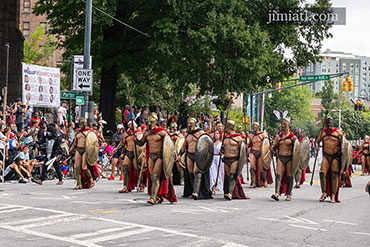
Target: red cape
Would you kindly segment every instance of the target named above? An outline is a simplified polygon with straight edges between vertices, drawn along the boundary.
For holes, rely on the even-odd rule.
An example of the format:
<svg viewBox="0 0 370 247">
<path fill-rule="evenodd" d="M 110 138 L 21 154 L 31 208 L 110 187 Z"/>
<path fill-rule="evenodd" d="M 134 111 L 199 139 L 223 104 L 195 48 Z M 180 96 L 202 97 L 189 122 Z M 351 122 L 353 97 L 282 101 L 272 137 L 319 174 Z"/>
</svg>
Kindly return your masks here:
<svg viewBox="0 0 370 247">
<path fill-rule="evenodd" d="M 284 138 L 286 139 L 290 139 L 295 136 L 291 131 L 290 134 L 286 137 Z M 279 137 L 282 138 L 283 136 L 283 132 L 281 132 L 280 134 L 279 132 Z"/>
<path fill-rule="evenodd" d="M 87 165 L 87 167 L 90 171 L 92 175 L 94 182 L 99 176 L 99 170 L 96 164 L 93 166 Z M 81 177 L 82 187 L 85 188 L 89 188 L 90 182 L 88 178 L 85 174 L 81 168 Z"/>
<path fill-rule="evenodd" d="M 305 178 L 306 170 L 309 169 L 308 167 L 307 169 L 302 171 L 301 179 L 300 180 L 299 184 L 301 185 L 305 182 Z"/>
<path fill-rule="evenodd" d="M 337 128 L 333 128 L 333 129 L 329 131 L 325 128 L 324 127 L 324 132 L 327 134 L 331 134 L 336 131 L 339 129 Z"/>
</svg>

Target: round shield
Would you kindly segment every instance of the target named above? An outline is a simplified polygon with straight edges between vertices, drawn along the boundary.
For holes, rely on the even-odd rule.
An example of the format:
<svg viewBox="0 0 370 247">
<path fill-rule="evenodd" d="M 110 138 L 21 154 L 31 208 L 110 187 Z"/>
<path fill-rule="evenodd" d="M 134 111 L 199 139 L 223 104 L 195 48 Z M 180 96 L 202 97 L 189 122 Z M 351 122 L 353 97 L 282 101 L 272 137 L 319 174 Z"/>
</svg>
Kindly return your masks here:
<svg viewBox="0 0 370 247">
<path fill-rule="evenodd" d="M 173 143 L 173 142 L 168 134 L 167 133 L 164 137 L 162 146 L 163 154 L 163 168 L 164 174 L 167 180 L 171 175 L 173 166 L 175 158 L 175 147 Z"/>
<path fill-rule="evenodd" d="M 268 139 L 269 138 L 264 138 L 264 139 L 262 143 L 261 158 L 262 156 L 262 164 L 264 169 L 269 169 L 271 164 L 272 159 L 272 155 L 270 149 L 270 143 Z"/>
<path fill-rule="evenodd" d="M 91 131 L 87 134 L 86 141 L 86 146 L 85 144 L 86 150 L 86 158 L 87 162 L 90 166 L 94 166 L 98 159 L 99 155 L 99 144 L 97 136 L 93 131 Z"/>
<path fill-rule="evenodd" d="M 64 143 L 60 144 L 60 147 L 62 151 L 65 156 L 69 156 L 69 147 L 67 143 L 63 142 Z"/>
<path fill-rule="evenodd" d="M 311 147 L 309 139 L 306 136 L 300 143 L 299 160 L 299 166 L 301 170 L 306 170 L 308 166 L 310 157 L 311 156 L 310 151 Z"/>
<path fill-rule="evenodd" d="M 245 145 L 243 141 L 240 146 L 239 159 L 237 174 L 237 177 L 239 177 L 242 172 L 242 170 L 244 166 L 247 162 L 247 155 Z"/>
<path fill-rule="evenodd" d="M 297 138 L 294 142 L 292 162 L 292 172 L 294 175 L 297 171 L 299 167 L 299 157 L 300 147 L 300 143 Z"/>
<path fill-rule="evenodd" d="M 201 173 L 206 173 L 209 169 L 211 165 L 213 160 L 214 150 L 214 144 L 211 138 L 208 134 L 204 133 L 198 139 L 196 144 L 195 153 L 195 161 L 198 168 Z"/>
<path fill-rule="evenodd" d="M 348 154 L 348 146 L 347 142 L 348 142 L 344 136 L 342 137 L 341 150 L 341 171 L 346 171 L 348 167 L 348 163 L 349 159 Z"/>
<path fill-rule="evenodd" d="M 180 137 L 176 140 L 175 147 L 176 157 L 178 156 L 180 152 L 182 147 L 185 140 L 186 139 L 182 136 Z M 182 167 L 185 168 L 185 152 L 181 157 L 181 158 L 179 162 Z"/>
<path fill-rule="evenodd" d="M 133 153 L 137 156 L 137 160 L 140 162 L 143 152 L 145 151 L 146 145 L 140 146 L 136 144 L 135 147 L 136 145 L 136 152 Z M 140 140 L 143 138 L 143 133 L 139 132 L 137 134 L 136 132 L 136 137 L 139 141 Z"/>
</svg>

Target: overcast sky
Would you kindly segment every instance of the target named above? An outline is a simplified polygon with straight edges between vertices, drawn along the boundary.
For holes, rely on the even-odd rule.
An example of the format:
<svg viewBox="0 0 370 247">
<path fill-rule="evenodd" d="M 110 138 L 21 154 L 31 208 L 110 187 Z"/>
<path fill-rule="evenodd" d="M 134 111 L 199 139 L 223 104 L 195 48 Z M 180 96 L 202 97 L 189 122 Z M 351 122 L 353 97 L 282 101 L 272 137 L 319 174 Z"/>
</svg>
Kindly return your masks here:
<svg viewBox="0 0 370 247">
<path fill-rule="evenodd" d="M 333 38 L 324 41 L 323 51 L 327 49 L 352 53 L 356 55 L 361 55 L 370 57 L 370 0 L 332 0 L 333 7 L 346 7 L 346 25 L 334 25 L 330 31 L 334 36 Z"/>
</svg>

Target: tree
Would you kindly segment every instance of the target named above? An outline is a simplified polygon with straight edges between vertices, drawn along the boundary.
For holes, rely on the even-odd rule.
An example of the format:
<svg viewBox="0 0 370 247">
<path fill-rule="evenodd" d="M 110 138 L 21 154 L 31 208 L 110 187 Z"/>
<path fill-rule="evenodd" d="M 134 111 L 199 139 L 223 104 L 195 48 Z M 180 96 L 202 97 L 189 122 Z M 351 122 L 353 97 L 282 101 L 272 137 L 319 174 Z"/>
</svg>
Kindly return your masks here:
<svg viewBox="0 0 370 247">
<path fill-rule="evenodd" d="M 265 96 L 265 105 L 267 116 L 268 125 L 271 130 L 278 127 L 279 121 L 273 113 L 273 110 L 282 111 L 288 110 L 288 115 L 292 120 L 294 122 L 305 122 L 307 126 L 309 122 L 314 122 L 314 115 L 310 105 L 313 99 L 312 94 L 312 90 L 309 89 L 308 86 L 300 86 L 281 91 L 278 93 L 273 93 L 271 98 Z M 294 84 L 292 82 L 288 82 L 282 83 L 282 87 Z"/>
<path fill-rule="evenodd" d="M 31 33 L 30 34 L 29 40 L 25 39 L 24 44 L 24 63 L 36 64 L 40 65 L 47 66 L 48 59 L 51 57 L 56 49 L 52 36 L 46 36 L 46 39 L 44 39 L 45 31 L 44 33 L 45 26 L 42 24 L 36 28 L 35 32 Z"/>
<path fill-rule="evenodd" d="M 149 38 L 114 21 L 98 12 L 94 12 L 92 32 L 92 50 L 94 69 L 99 68 L 101 72 L 96 78 L 100 78 L 100 109 L 111 128 L 114 124 L 118 82 L 123 74 L 127 75 L 134 85 L 151 84 L 155 90 L 164 88 L 158 84 L 165 84 L 180 100 L 189 94 L 191 85 L 195 85 L 200 95 L 208 92 L 214 95 L 223 96 L 227 90 L 238 93 L 251 91 L 266 84 L 265 78 L 269 76 L 275 82 L 294 73 L 296 67 L 317 61 L 323 39 L 331 36 L 328 32 L 330 25 L 304 25 L 300 23 L 267 25 L 262 21 L 267 9 L 279 9 L 279 6 L 298 7 L 302 1 L 294 0 L 284 0 L 274 4 L 270 1 L 210 0 L 199 1 L 189 0 L 146 1 L 142 0 L 131 1 L 125 0 L 97 0 L 93 3 L 107 13 L 149 34 Z M 39 0 L 35 8 L 35 14 L 46 14 L 51 27 L 49 32 L 66 37 L 58 44 L 66 49 L 66 56 L 82 52 L 84 23 L 84 3 L 79 0 L 59 1 Z M 327 11 L 330 6 L 329 1 L 321 0 L 313 6 L 321 7 L 321 11 Z M 284 58 L 284 47 L 292 50 L 293 58 L 289 59 Z"/>
</svg>

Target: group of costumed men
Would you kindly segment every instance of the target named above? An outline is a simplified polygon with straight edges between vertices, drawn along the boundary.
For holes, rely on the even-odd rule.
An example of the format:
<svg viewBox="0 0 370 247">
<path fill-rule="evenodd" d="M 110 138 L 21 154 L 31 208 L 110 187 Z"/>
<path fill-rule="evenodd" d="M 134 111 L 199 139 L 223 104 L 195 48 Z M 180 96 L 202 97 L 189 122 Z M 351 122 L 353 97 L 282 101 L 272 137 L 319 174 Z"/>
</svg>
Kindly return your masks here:
<svg viewBox="0 0 370 247">
<path fill-rule="evenodd" d="M 136 124 L 132 121 L 128 123 L 128 128 L 115 151 L 123 149 L 123 164 L 122 168 L 123 188 L 118 192 L 123 193 L 131 192 L 136 187 L 138 192 L 143 192 L 146 186 L 150 197 L 147 203 L 152 204 L 162 203 L 165 198 L 172 203 L 177 201 L 173 185 L 173 177 L 175 172 L 184 186 L 183 196 L 195 199 L 211 199 L 217 190 L 222 190 L 225 200 L 240 199 L 247 199 L 242 187 L 243 180 L 241 176 L 244 165 L 250 162 L 251 188 L 262 186 L 266 187 L 273 182 L 270 167 L 272 161 L 275 175 L 275 193 L 270 197 L 278 202 L 282 193 L 286 195 L 285 201 L 291 201 L 294 176 L 296 183 L 295 188 L 299 188 L 302 183 L 302 178 L 309 169 L 310 149 L 310 142 L 302 130 L 297 130 L 295 135 L 290 129 L 290 120 L 285 113 L 274 114 L 281 120 L 281 131 L 273 140 L 267 133 L 260 131 L 259 123 L 253 123 L 253 131 L 248 135 L 240 131 L 235 132 L 235 121 L 227 120 L 224 129 L 217 129 L 212 132 L 206 131 L 198 127 L 196 118 L 189 117 L 187 131 L 179 131 L 176 123 L 172 123 L 169 131 L 159 125 L 156 113 L 152 112 L 148 118 L 148 129 L 136 128 Z M 351 146 L 341 131 L 333 126 L 333 119 L 329 117 L 323 121 L 323 128 L 317 141 L 317 152 L 322 145 L 322 160 L 319 174 L 322 193 L 319 201 L 324 201 L 328 196 L 332 203 L 339 202 L 339 191 L 341 176 L 345 179 L 351 160 Z M 75 156 L 75 166 L 77 185 L 74 189 L 90 188 L 94 186 L 94 180 L 100 175 L 96 165 L 99 145 L 97 135 L 86 126 L 86 119 L 80 118 L 79 128 L 69 151 L 76 149 Z M 361 147 L 368 150 L 369 137 Z M 276 168 L 273 156 L 274 152 L 276 156 Z M 316 153 L 313 173 L 315 169 L 317 157 Z M 370 157 L 365 156 L 365 162 Z"/>
</svg>

